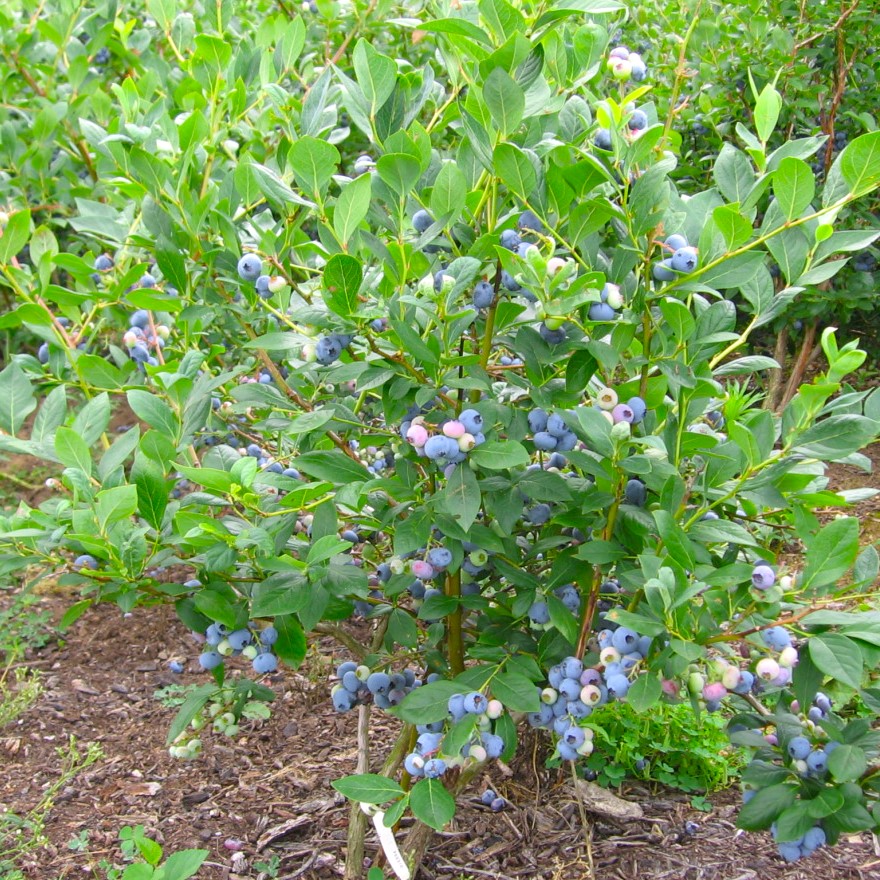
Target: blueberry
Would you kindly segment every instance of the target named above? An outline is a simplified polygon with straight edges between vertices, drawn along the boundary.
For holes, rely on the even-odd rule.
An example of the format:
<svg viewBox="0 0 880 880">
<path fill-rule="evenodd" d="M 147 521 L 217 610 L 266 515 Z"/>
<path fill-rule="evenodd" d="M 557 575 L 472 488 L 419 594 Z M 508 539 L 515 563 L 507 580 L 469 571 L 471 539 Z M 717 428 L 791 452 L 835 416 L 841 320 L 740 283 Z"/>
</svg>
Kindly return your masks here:
<svg viewBox="0 0 880 880">
<path fill-rule="evenodd" d="M 761 636 L 765 645 L 773 650 L 781 651 L 790 646 L 792 642 L 791 636 L 787 630 L 781 626 L 775 626 L 761 632 Z"/>
<path fill-rule="evenodd" d="M 550 618 L 549 609 L 547 603 L 539 600 L 535 602 L 530 606 L 528 614 L 531 622 L 537 625 L 543 625 L 550 622 Z"/>
<path fill-rule="evenodd" d="M 391 681 L 390 676 L 383 672 L 372 672 L 369 676 L 366 682 L 367 687 L 372 694 L 381 694 L 386 695 L 391 688 Z"/>
<path fill-rule="evenodd" d="M 624 494 L 626 502 L 637 507 L 643 507 L 647 499 L 647 493 L 645 485 L 641 480 L 632 477 L 626 484 Z"/>
<path fill-rule="evenodd" d="M 106 272 L 113 268 L 114 262 L 112 258 L 107 254 L 99 254 L 94 261 L 94 268 L 100 272 Z"/>
<path fill-rule="evenodd" d="M 635 109 L 632 113 L 627 123 L 630 130 L 635 131 L 640 131 L 646 129 L 648 125 L 648 118 L 645 112 L 639 109 Z"/>
<path fill-rule="evenodd" d="M 549 417 L 547 412 L 539 407 L 530 411 L 527 418 L 530 430 L 534 434 L 546 431 Z"/>
<path fill-rule="evenodd" d="M 444 547 L 437 547 L 430 550 L 427 555 L 427 562 L 436 570 L 441 570 L 446 568 L 451 564 L 453 556 L 451 551 Z"/>
<path fill-rule="evenodd" d="M 322 337 L 317 342 L 315 350 L 316 358 L 319 363 L 326 366 L 331 364 L 339 358 L 344 347 L 342 340 L 338 334 L 332 334 L 331 335 Z"/>
<path fill-rule="evenodd" d="M 534 212 L 527 210 L 520 214 L 517 223 L 519 229 L 525 231 L 542 232 L 544 229 L 544 225 Z"/>
<path fill-rule="evenodd" d="M 652 270 L 654 279 L 663 282 L 667 282 L 675 280 L 676 274 L 671 268 L 671 259 L 664 259 L 659 263 L 654 265 Z"/>
<path fill-rule="evenodd" d="M 762 590 L 766 590 L 773 586 L 776 578 L 774 570 L 769 566 L 765 564 L 757 564 L 753 570 L 751 578 L 753 586 L 757 589 Z"/>
<path fill-rule="evenodd" d="M 202 668 L 209 671 L 219 666 L 223 663 L 223 658 L 217 651 L 209 651 L 201 654 L 199 658 L 199 663 Z"/>
<path fill-rule="evenodd" d="M 598 149 L 606 151 L 611 151 L 613 146 L 611 133 L 609 129 L 603 128 L 599 128 L 595 134 L 593 140 L 594 144 Z"/>
<path fill-rule="evenodd" d="M 172 673 L 179 674 L 184 672 L 184 665 L 176 660 L 171 660 L 168 664 L 169 669 Z"/>
<path fill-rule="evenodd" d="M 811 751 L 811 743 L 805 736 L 796 736 L 790 740 L 787 746 L 787 750 L 790 757 L 795 760 L 806 760 Z"/>
<path fill-rule="evenodd" d="M 677 272 L 686 273 L 693 272 L 697 265 L 697 250 L 692 247 L 682 247 L 675 251 L 672 256 L 670 262 L 671 268 Z"/>
<path fill-rule="evenodd" d="M 499 239 L 500 246 L 512 251 L 516 251 L 522 241 L 518 233 L 512 229 L 502 230 Z"/>
<path fill-rule="evenodd" d="M 533 440 L 533 441 L 537 450 L 550 452 L 555 451 L 559 443 L 558 438 L 546 431 L 540 431 L 535 434 Z"/>
<path fill-rule="evenodd" d="M 516 292 L 522 290 L 521 286 L 512 275 L 505 270 L 502 270 L 501 277 L 501 284 L 507 291 Z"/>
<path fill-rule="evenodd" d="M 240 651 L 252 642 L 253 638 L 251 632 L 247 629 L 241 629 L 231 632 L 227 637 L 234 651 Z"/>
<path fill-rule="evenodd" d="M 238 273 L 241 279 L 245 281 L 255 282 L 262 273 L 262 261 L 256 254 L 246 254 L 238 261 L 237 268 Z"/>
<path fill-rule="evenodd" d="M 806 761 L 809 770 L 814 774 L 823 774 L 827 769 L 827 753 L 822 749 L 818 749 L 813 751 L 807 756 Z"/>
<path fill-rule="evenodd" d="M 627 400 L 627 405 L 633 413 L 633 424 L 638 424 L 644 419 L 647 409 L 645 401 L 641 397 L 635 396 Z"/>
<path fill-rule="evenodd" d="M 139 280 L 136 285 L 141 288 L 153 288 L 157 286 L 157 282 L 153 275 L 149 273 L 145 273 Z"/>
<path fill-rule="evenodd" d="M 504 741 L 501 736 L 490 733 L 483 733 L 481 737 L 481 741 L 484 748 L 489 759 L 499 759 L 504 751 Z"/>
<path fill-rule="evenodd" d="M 685 247 L 688 247 L 688 240 L 684 235 L 678 234 L 672 234 L 665 241 L 665 245 L 673 252 Z"/>
<path fill-rule="evenodd" d="M 150 316 L 148 310 L 136 310 L 130 317 L 130 326 L 134 328 L 138 328 L 145 331 L 150 325 Z"/>
<path fill-rule="evenodd" d="M 47 364 L 49 360 L 49 347 L 48 343 L 44 342 L 40 346 L 37 353 L 37 358 L 41 364 Z"/>
<path fill-rule="evenodd" d="M 566 340 L 567 334 L 564 328 L 559 328 L 552 331 L 543 321 L 539 328 L 539 333 L 542 339 L 549 344 L 554 345 L 560 344 Z"/>
<path fill-rule="evenodd" d="M 620 627 L 612 634 L 611 645 L 621 654 L 628 654 L 637 651 L 639 643 L 639 635 L 631 629 L 624 627 Z"/>
<path fill-rule="evenodd" d="M 475 435 L 481 432 L 484 424 L 482 415 L 476 409 L 466 409 L 461 412 L 458 419 L 464 426 L 466 431 L 472 435 Z"/>
<path fill-rule="evenodd" d="M 349 711 L 355 706 L 357 700 L 356 696 L 344 688 L 339 688 L 333 692 L 331 699 L 335 710 L 341 713 Z M 255 659 L 254 663 L 263 656 L 272 656 L 270 655 L 260 655 Z"/>
<path fill-rule="evenodd" d="M 278 665 L 276 655 L 266 652 L 257 655 L 252 662 L 253 670 L 258 674 L 265 674 L 270 673 L 276 670 Z"/>
<path fill-rule="evenodd" d="M 493 287 L 489 282 L 483 281 L 478 282 L 473 291 L 472 300 L 474 307 L 478 309 L 488 309 L 493 303 L 495 296 L 495 292 Z"/>
<path fill-rule="evenodd" d="M 90 554 L 82 554 L 75 559 L 73 563 L 74 570 L 80 570 L 84 568 L 92 570 L 98 570 L 98 563 L 95 557 Z"/>
<path fill-rule="evenodd" d="M 591 303 L 589 310 L 589 320 L 597 322 L 606 322 L 616 320 L 617 314 L 614 309 L 606 303 Z"/>
<path fill-rule="evenodd" d="M 539 503 L 528 509 L 523 517 L 532 525 L 539 526 L 544 525 L 550 518 L 552 512 L 550 506 L 545 503 Z"/>
<path fill-rule="evenodd" d="M 255 288 L 258 294 L 261 298 L 268 299 L 273 295 L 269 287 L 270 279 L 269 275 L 262 274 L 256 279 Z"/>
<path fill-rule="evenodd" d="M 413 215 L 412 224 L 417 233 L 421 234 L 427 231 L 434 222 L 434 220 L 428 211 L 422 209 L 418 211 Z"/>
<path fill-rule="evenodd" d="M 486 806 L 490 806 L 492 802 L 496 799 L 497 795 L 492 789 L 488 789 L 481 795 L 480 799 L 482 804 Z"/>
</svg>

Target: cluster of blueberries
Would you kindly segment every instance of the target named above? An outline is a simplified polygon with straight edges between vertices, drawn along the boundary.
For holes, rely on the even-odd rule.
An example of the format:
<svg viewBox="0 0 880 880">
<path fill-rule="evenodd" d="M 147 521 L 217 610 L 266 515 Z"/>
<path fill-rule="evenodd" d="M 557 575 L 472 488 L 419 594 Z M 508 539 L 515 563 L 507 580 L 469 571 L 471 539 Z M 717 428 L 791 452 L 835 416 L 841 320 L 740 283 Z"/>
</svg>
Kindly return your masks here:
<svg viewBox="0 0 880 880">
<path fill-rule="evenodd" d="M 616 320 L 617 312 L 622 308 L 624 300 L 619 285 L 607 282 L 600 291 L 600 302 L 591 304 L 589 311 L 589 320 L 596 322 L 606 322 Z"/>
<path fill-rule="evenodd" d="M 170 330 L 167 325 L 161 324 L 156 325 L 152 323 L 148 310 L 139 309 L 132 313 L 129 320 L 130 326 L 123 336 L 123 344 L 128 349 L 129 355 L 140 367 L 146 364 L 155 366 L 159 363 L 156 357 L 151 354 L 151 350 L 163 348 L 170 335 Z"/>
<path fill-rule="evenodd" d="M 468 759 L 480 762 L 501 757 L 505 747 L 504 738 L 492 732 L 492 721 L 501 717 L 504 712 L 503 704 L 496 699 L 490 699 L 477 690 L 466 694 L 455 694 L 450 697 L 447 705 L 449 722 L 455 724 L 470 716 L 475 716 L 476 723 L 474 734 L 462 747 L 459 755 L 441 757 L 441 746 L 444 736 L 445 721 L 443 720 L 417 726 L 418 737 L 413 751 L 404 757 L 404 768 L 412 777 L 438 778 L 444 775 L 450 767 L 462 764 Z"/>
<path fill-rule="evenodd" d="M 616 698 L 623 699 L 629 688 L 629 682 L 620 659 L 621 654 L 616 652 L 617 660 L 610 659 L 604 669 L 585 667 L 581 659 L 570 655 L 548 671 L 548 686 L 538 689 L 541 705 L 540 710 L 527 716 L 531 727 L 552 729 L 558 735 L 557 750 L 563 760 L 575 761 L 582 756 L 587 756 L 593 752 L 593 731 L 580 726 L 578 722 L 590 715 L 594 707 Z M 631 653 L 635 653 L 640 646 L 640 636 L 621 627 L 615 631 L 624 634 L 618 638 L 622 647 L 629 647 L 622 636 L 632 633 L 634 640 Z M 650 639 L 646 639 L 645 651 L 650 645 Z"/>
<path fill-rule="evenodd" d="M 579 613 L 581 602 L 580 592 L 574 584 L 566 584 L 554 589 L 554 595 L 574 616 Z M 537 628 L 551 629 L 550 609 L 546 599 L 536 599 L 530 607 L 528 613 L 531 625 Z"/>
<path fill-rule="evenodd" d="M 698 253 L 696 248 L 689 245 L 686 236 L 679 234 L 673 234 L 666 239 L 663 245 L 665 249 L 671 252 L 671 256 L 664 258 L 653 267 L 653 275 L 656 280 L 663 282 L 674 281 L 680 274 L 689 274 L 696 269 L 698 262 Z"/>
<path fill-rule="evenodd" d="M 400 435 L 413 446 L 417 453 L 442 466 L 455 465 L 465 460 L 468 452 L 485 442 L 482 416 L 476 409 L 465 409 L 456 418 L 445 421 L 436 430 L 420 414 L 404 419 L 400 427 Z"/>
<path fill-rule="evenodd" d="M 625 46 L 621 45 L 616 47 L 610 51 L 606 67 L 617 80 L 624 81 L 631 79 L 637 82 L 643 81 L 647 76 L 647 67 L 640 53 L 632 52 Z"/>
<path fill-rule="evenodd" d="M 226 656 L 243 656 L 247 659 L 251 660 L 254 672 L 261 675 L 273 672 L 278 668 L 278 659 L 271 649 L 278 640 L 278 630 L 273 626 L 269 626 L 258 632 L 253 631 L 249 626 L 231 631 L 222 623 L 213 623 L 206 630 L 205 637 L 206 645 L 213 649 L 203 652 L 199 658 L 200 667 L 210 671 L 221 665 Z"/>
<path fill-rule="evenodd" d="M 368 666 L 347 661 L 340 664 L 336 670 L 336 682 L 331 691 L 331 700 L 336 711 L 342 713 L 348 712 L 357 706 L 372 701 L 377 708 L 386 709 L 399 704 L 409 692 L 423 684 L 423 680 L 417 677 L 413 669 L 407 669 L 402 673 L 388 673 L 381 671 L 371 671 Z M 429 683 L 440 677 L 433 673 L 426 678 Z"/>
</svg>

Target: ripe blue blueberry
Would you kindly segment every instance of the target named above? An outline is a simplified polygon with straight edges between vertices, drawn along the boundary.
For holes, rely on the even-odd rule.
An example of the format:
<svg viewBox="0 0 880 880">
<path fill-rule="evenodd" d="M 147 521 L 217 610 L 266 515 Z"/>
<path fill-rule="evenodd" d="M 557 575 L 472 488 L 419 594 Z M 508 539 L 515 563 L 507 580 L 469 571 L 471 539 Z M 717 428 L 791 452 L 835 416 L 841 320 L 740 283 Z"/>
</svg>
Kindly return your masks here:
<svg viewBox="0 0 880 880">
<path fill-rule="evenodd" d="M 667 258 L 654 265 L 652 270 L 653 276 L 656 280 L 663 282 L 667 282 L 675 280 L 676 274 L 671 267 L 671 259 Z"/>
<path fill-rule="evenodd" d="M 549 609 L 547 603 L 543 601 L 536 601 L 530 606 L 528 614 L 532 623 L 539 625 L 543 625 L 550 622 L 550 618 Z"/>
<path fill-rule="evenodd" d="M 481 739 L 482 744 L 486 751 L 487 758 L 492 759 L 500 758 L 504 750 L 504 741 L 501 736 L 487 732 L 482 734 Z"/>
<path fill-rule="evenodd" d="M 544 230 L 544 225 L 534 212 L 530 210 L 526 210 L 521 213 L 517 222 L 519 229 L 526 231 L 541 232 Z"/>
<path fill-rule="evenodd" d="M 606 151 L 612 151 L 612 138 L 610 130 L 605 128 L 599 128 L 594 136 L 594 145 L 599 149 Z"/>
<path fill-rule="evenodd" d="M 645 112 L 639 109 L 635 109 L 631 114 L 627 124 L 630 130 L 635 131 L 640 131 L 646 129 L 648 125 L 648 118 Z"/>
<path fill-rule="evenodd" d="M 334 691 L 331 697 L 332 703 L 336 711 L 342 713 L 349 711 L 356 705 L 356 696 L 344 688 L 340 688 Z M 269 656 L 267 655 L 259 655 L 262 656 Z"/>
<path fill-rule="evenodd" d="M 480 309 L 488 309 L 493 303 L 495 296 L 495 292 L 493 287 L 488 281 L 480 281 L 475 286 L 472 297 L 472 301 L 475 308 Z"/>
<path fill-rule="evenodd" d="M 238 261 L 237 268 L 238 273 L 241 279 L 245 281 L 255 282 L 262 273 L 262 261 L 256 254 L 246 254 Z"/>
<path fill-rule="evenodd" d="M 483 430 L 483 417 L 476 409 L 465 409 L 459 415 L 458 420 L 464 425 L 466 432 L 475 435 Z"/>
<path fill-rule="evenodd" d="M 202 668 L 209 671 L 217 667 L 223 663 L 223 658 L 217 651 L 211 651 L 207 652 L 203 652 L 199 658 L 199 663 Z"/>
<path fill-rule="evenodd" d="M 671 234 L 665 241 L 666 248 L 674 252 L 680 249 L 688 246 L 688 240 L 684 235 L 678 234 Z"/>
<path fill-rule="evenodd" d="M 480 800 L 482 804 L 486 806 L 490 806 L 492 802 L 496 799 L 497 795 L 493 790 L 487 789 L 481 796 Z"/>
<path fill-rule="evenodd" d="M 423 770 L 425 777 L 431 779 L 435 779 L 440 777 L 446 772 L 447 768 L 446 762 L 439 758 L 433 758 L 425 762 Z"/>
<path fill-rule="evenodd" d="M 277 658 L 273 653 L 262 653 L 257 655 L 252 662 L 253 669 L 258 674 L 265 674 L 270 673 L 276 670 L 278 665 Z"/>
<path fill-rule="evenodd" d="M 783 626 L 775 626 L 761 632 L 761 636 L 765 645 L 773 650 L 781 651 L 793 644 L 790 633 Z"/>
<path fill-rule="evenodd" d="M 689 273 L 694 271 L 697 265 L 697 249 L 689 246 L 680 248 L 673 253 L 670 262 L 671 268 L 677 272 L 685 273 Z"/>
<path fill-rule="evenodd" d="M 434 220 L 427 210 L 422 209 L 418 211 L 413 215 L 412 222 L 413 226 L 417 233 L 421 234 L 427 231 L 434 222 Z"/>
<path fill-rule="evenodd" d="M 533 441 L 537 450 L 552 452 L 557 448 L 558 442 L 558 438 L 546 431 L 541 431 L 534 434 Z"/>
<path fill-rule="evenodd" d="M 556 345 L 560 344 L 566 340 L 567 334 L 564 328 L 550 329 L 543 321 L 539 327 L 539 334 L 544 341 L 551 345 Z"/>
<path fill-rule="evenodd" d="M 518 233 L 512 229 L 506 229 L 501 232 L 499 239 L 500 246 L 512 251 L 516 251 L 522 241 Z"/>
<path fill-rule="evenodd" d="M 448 549 L 444 547 L 431 548 L 427 555 L 427 562 L 436 570 L 441 570 L 446 568 L 452 563 L 452 552 Z"/>
<path fill-rule="evenodd" d="M 506 270 L 502 270 L 501 277 L 501 284 L 507 291 L 516 292 L 522 290 L 521 286 L 511 274 Z"/>
<path fill-rule="evenodd" d="M 790 757 L 795 760 L 806 760 L 811 751 L 811 743 L 805 736 L 795 736 L 788 742 L 787 750 Z"/>
<path fill-rule="evenodd" d="M 98 570 L 98 563 L 95 557 L 90 554 L 83 554 L 75 558 L 73 566 L 76 571 L 83 569 Z"/>
<path fill-rule="evenodd" d="M 627 401 L 627 405 L 633 413 L 633 424 L 638 424 L 644 419 L 647 409 L 645 401 L 640 396 L 634 396 Z"/>
<path fill-rule="evenodd" d="M 112 257 L 105 253 L 97 256 L 94 262 L 94 268 L 100 272 L 106 272 L 113 268 L 114 264 Z"/>
<path fill-rule="evenodd" d="M 625 488 L 625 498 L 626 502 L 635 506 L 642 507 L 645 505 L 647 498 L 647 491 L 644 483 L 635 477 L 627 481 Z"/>
<path fill-rule="evenodd" d="M 807 756 L 806 760 L 809 771 L 814 774 L 823 774 L 827 769 L 827 755 L 824 749 L 818 749 L 813 751 Z"/>
<path fill-rule="evenodd" d="M 774 570 L 768 565 L 762 563 L 755 566 L 753 570 L 751 578 L 753 586 L 757 589 L 762 590 L 766 590 L 773 586 L 776 578 Z"/>
<path fill-rule="evenodd" d="M 598 302 L 600 303 L 592 303 L 589 308 L 589 320 L 596 322 L 606 322 L 616 320 L 617 314 L 614 309 L 606 303 Z"/>
<path fill-rule="evenodd" d="M 241 651 L 245 647 L 251 643 L 253 638 L 251 632 L 247 629 L 240 629 L 234 631 L 227 636 L 228 640 L 234 651 Z"/>
<path fill-rule="evenodd" d="M 640 636 L 634 630 L 621 626 L 612 633 L 611 645 L 622 655 L 633 653 L 638 650 Z"/>
<path fill-rule="evenodd" d="M 546 431 L 548 420 L 548 413 L 544 410 L 540 408 L 535 408 L 529 412 L 527 419 L 529 427 L 533 434 Z"/>
</svg>

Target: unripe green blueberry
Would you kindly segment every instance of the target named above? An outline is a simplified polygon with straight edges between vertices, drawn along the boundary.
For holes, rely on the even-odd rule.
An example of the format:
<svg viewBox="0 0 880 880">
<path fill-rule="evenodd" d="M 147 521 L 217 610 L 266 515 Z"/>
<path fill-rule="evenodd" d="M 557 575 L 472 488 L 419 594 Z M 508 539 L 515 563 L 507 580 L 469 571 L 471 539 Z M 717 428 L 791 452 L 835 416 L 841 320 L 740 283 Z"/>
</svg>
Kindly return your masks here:
<svg viewBox="0 0 880 880">
<path fill-rule="evenodd" d="M 301 359 L 308 363 L 316 362 L 316 346 L 312 343 L 307 343 L 303 345 L 301 352 Z"/>
<path fill-rule="evenodd" d="M 701 695 L 705 684 L 705 678 L 701 673 L 693 672 L 688 677 L 687 684 L 688 692 L 695 696 Z"/>
<path fill-rule="evenodd" d="M 242 651 L 242 656 L 246 659 L 252 661 L 256 657 L 258 653 L 257 649 L 255 645 L 247 645 Z"/>
<path fill-rule="evenodd" d="M 556 690 L 551 687 L 546 687 L 541 692 L 540 698 L 543 703 L 550 705 L 556 702 L 558 695 Z"/>
<path fill-rule="evenodd" d="M 564 324 L 567 318 L 559 316 L 546 316 L 544 319 L 544 323 L 549 330 L 554 331 L 559 330 Z"/>
<path fill-rule="evenodd" d="M 217 646 L 216 651 L 223 656 L 230 656 L 233 652 L 233 648 L 228 639 L 223 639 Z"/>
<path fill-rule="evenodd" d="M 613 78 L 621 82 L 624 82 L 630 79 L 632 72 L 632 65 L 630 61 L 622 59 L 615 59 L 615 63 L 611 71 Z"/>
<path fill-rule="evenodd" d="M 546 270 L 548 276 L 552 277 L 558 274 L 566 265 L 566 260 L 559 257 L 552 257 L 547 261 Z"/>
<path fill-rule="evenodd" d="M 365 665 L 361 664 L 356 668 L 355 673 L 358 679 L 363 682 L 366 682 L 370 675 L 371 671 L 369 667 Z"/>
<path fill-rule="evenodd" d="M 486 715 L 493 720 L 498 719 L 503 714 L 504 710 L 503 704 L 498 699 L 493 699 L 489 701 L 486 711 Z"/>
</svg>

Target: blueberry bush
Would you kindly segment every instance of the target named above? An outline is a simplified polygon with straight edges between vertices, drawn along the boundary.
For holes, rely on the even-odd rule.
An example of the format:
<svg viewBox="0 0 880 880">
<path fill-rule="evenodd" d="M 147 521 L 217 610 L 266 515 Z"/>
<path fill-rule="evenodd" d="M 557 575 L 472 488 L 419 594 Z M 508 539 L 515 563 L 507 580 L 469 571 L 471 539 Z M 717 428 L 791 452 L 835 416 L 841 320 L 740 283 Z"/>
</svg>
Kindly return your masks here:
<svg viewBox="0 0 880 880">
<path fill-rule="evenodd" d="M 609 38 L 628 17 L 616 0 L 563 0 L 554 4 L 426 3 L 207 4 L 182 12 L 173 0 L 149 0 L 128 18 L 109 0 L 87 11 L 76 4 L 10 4 L 0 15 L 9 104 L 28 94 L 21 113 L 3 107 L 0 140 L 8 176 L 0 259 L 9 359 L 0 376 L 0 450 L 37 457 L 56 469 L 50 500 L 0 518 L 3 572 L 57 571 L 81 592 L 65 623 L 104 600 L 123 608 L 173 602 L 182 621 L 202 637 L 206 684 L 187 694 L 167 739 L 176 758 L 197 758 L 207 731 L 230 734 L 274 695 L 261 677 L 301 663 L 316 634 L 340 644 L 327 704 L 358 715 L 359 772 L 334 784 L 353 801 L 348 876 L 360 876 L 367 810 L 384 834 L 408 811 L 418 820 L 403 847 L 412 867 L 486 761 L 511 760 L 523 735 L 543 737 L 549 762 L 586 774 L 610 713 L 648 713 L 661 704 L 722 715 L 733 743 L 748 750 L 741 828 L 771 829 L 783 859 L 800 858 L 848 833 L 880 826 L 880 738 L 871 725 L 879 709 L 880 618 L 872 603 L 879 557 L 845 509 L 874 490 L 830 491 L 827 463 L 870 464 L 860 451 L 880 434 L 880 397 L 846 383 L 866 355 L 827 326 L 819 335 L 824 368 L 796 389 L 781 414 L 764 405 L 764 376 L 780 364 L 751 350 L 751 339 L 878 236 L 854 220 L 880 187 L 880 132 L 853 137 L 818 180 L 810 164 L 829 142 L 780 129 L 785 71 L 753 89 L 749 117 L 701 159 L 711 174 L 682 174 L 679 90 L 700 14 L 677 37 L 678 63 L 656 69 L 649 53 Z M 401 720 L 399 739 L 381 759 L 369 756 L 369 718 L 378 710 Z M 505 799 L 482 792 L 492 810 Z"/>
</svg>

